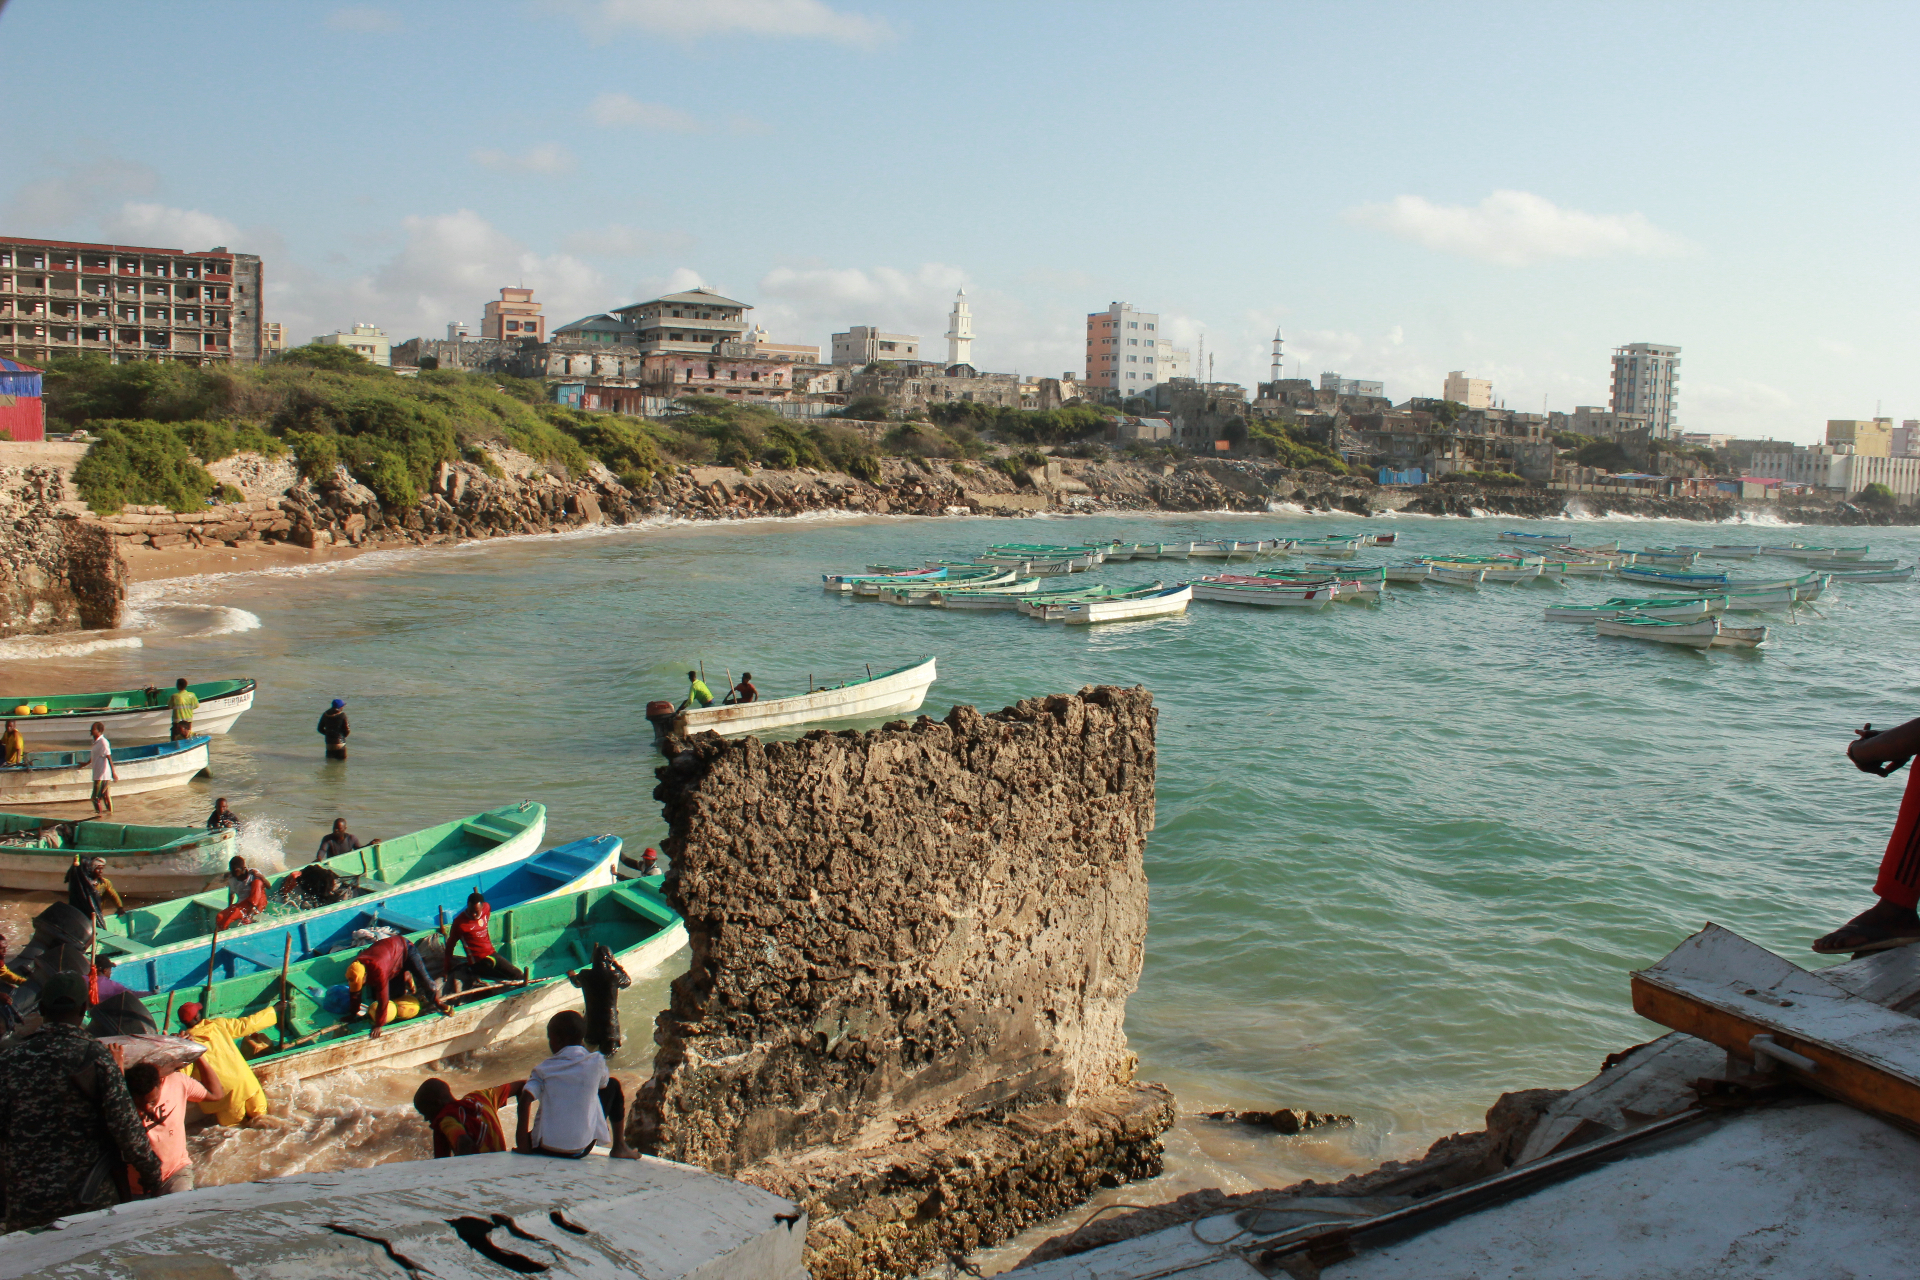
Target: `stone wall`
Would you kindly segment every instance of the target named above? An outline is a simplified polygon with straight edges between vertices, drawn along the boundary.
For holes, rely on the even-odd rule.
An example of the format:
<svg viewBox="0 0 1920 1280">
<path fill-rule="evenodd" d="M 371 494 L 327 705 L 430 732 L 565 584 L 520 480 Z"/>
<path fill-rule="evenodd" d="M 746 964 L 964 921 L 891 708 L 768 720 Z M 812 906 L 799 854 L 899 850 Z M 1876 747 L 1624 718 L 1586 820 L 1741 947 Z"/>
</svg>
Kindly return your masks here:
<svg viewBox="0 0 1920 1280">
<path fill-rule="evenodd" d="M 1093 687 L 983 715 L 969 706 L 866 733 L 817 731 L 796 742 L 727 741 L 710 734 L 670 742 L 656 793 L 669 823 L 667 896 L 686 918 L 693 958 L 658 1023 L 655 1072 L 634 1106 L 633 1136 L 646 1151 L 789 1189 L 820 1209 L 815 1229 L 840 1240 L 839 1257 L 871 1254 L 856 1223 L 890 1220 L 888 1257 L 983 1233 L 993 1238 L 1070 1204 L 1098 1183 L 1158 1170 L 1158 1133 L 1172 1117 L 1165 1091 L 1135 1084 L 1122 1021 L 1140 972 L 1148 903 L 1142 850 L 1154 816 L 1155 710 L 1146 690 Z M 1035 1160 L 1043 1187 L 995 1210 L 973 1202 Z M 952 1134 L 985 1124 L 999 1137 L 959 1146 L 981 1154 L 972 1176 L 953 1177 Z M 902 1213 L 861 1213 L 877 1197 Z M 895 1177 L 914 1165 L 919 1152 L 926 1176 Z"/>
<path fill-rule="evenodd" d="M 114 627 L 119 624 L 128 582 L 127 566 L 113 539 L 91 524 L 59 508 L 68 497 L 62 473 L 53 467 L 31 466 L 22 468 L 0 467 L 0 637 Z"/>
</svg>

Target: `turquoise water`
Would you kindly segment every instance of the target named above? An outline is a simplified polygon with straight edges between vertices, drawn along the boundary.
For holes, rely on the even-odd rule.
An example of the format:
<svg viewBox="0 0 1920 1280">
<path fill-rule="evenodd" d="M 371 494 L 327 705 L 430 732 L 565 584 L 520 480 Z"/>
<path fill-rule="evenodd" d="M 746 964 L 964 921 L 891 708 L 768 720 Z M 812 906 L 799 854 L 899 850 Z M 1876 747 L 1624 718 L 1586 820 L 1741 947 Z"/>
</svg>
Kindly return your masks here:
<svg viewBox="0 0 1920 1280">
<path fill-rule="evenodd" d="M 71 641 L 13 643 L 0 677 L 15 694 L 254 674 L 261 700 L 214 749 L 215 781 L 122 807 L 129 816 L 199 821 L 216 793 L 276 826 L 287 849 L 304 858 L 337 814 L 364 838 L 388 836 L 523 797 L 549 805 L 551 841 L 615 831 L 636 849 L 661 838 L 645 701 L 682 696 L 686 668 L 703 663 L 711 680 L 749 668 L 767 697 L 934 654 L 941 666 L 926 712 L 964 702 L 987 708 L 1097 682 L 1147 685 L 1160 706 L 1158 824 L 1146 853 L 1153 897 L 1145 973 L 1128 1018 L 1143 1077 L 1171 1083 L 1186 1110 L 1289 1105 L 1350 1113 L 1361 1121 L 1345 1154 L 1276 1140 L 1191 1157 L 1244 1167 L 1255 1180 L 1405 1149 L 1476 1120 L 1503 1089 L 1584 1081 L 1605 1054 L 1658 1033 L 1630 1012 L 1626 977 L 1710 919 L 1803 962 L 1809 941 L 1863 906 L 1903 782 L 1858 774 L 1840 754 L 1853 726 L 1906 720 L 1920 705 L 1910 651 L 1917 597 L 1909 586 L 1851 585 L 1831 594 L 1757 653 L 1665 649 L 1541 620 L 1543 606 L 1645 592 L 1609 579 L 1464 590 L 1397 587 L 1380 607 L 1341 604 L 1314 615 L 1197 602 L 1183 618 L 1080 628 L 835 598 L 820 590 L 819 573 L 977 551 L 990 542 L 1398 531 L 1401 547 L 1362 554 L 1359 565 L 1430 551 L 1489 553 L 1500 528 L 1555 529 L 1565 524 L 1418 518 L 1366 521 L 1279 513 L 1268 517 L 746 522 L 496 542 L 454 551 L 383 553 L 321 568 L 178 581 L 139 589 L 141 646 L 32 658 Z M 1821 530 L 1595 520 L 1580 533 L 1632 546 L 1678 541 L 1820 541 Z M 313 722 L 332 696 L 346 697 L 355 732 L 349 763 L 324 763 Z M 1127 583 L 1203 571 L 1175 561 L 1103 566 L 1095 579 Z M 1920 545 L 1911 530 L 1843 537 L 1910 560 Z M 1790 561 L 1723 562 L 1739 575 L 1786 576 Z"/>
</svg>

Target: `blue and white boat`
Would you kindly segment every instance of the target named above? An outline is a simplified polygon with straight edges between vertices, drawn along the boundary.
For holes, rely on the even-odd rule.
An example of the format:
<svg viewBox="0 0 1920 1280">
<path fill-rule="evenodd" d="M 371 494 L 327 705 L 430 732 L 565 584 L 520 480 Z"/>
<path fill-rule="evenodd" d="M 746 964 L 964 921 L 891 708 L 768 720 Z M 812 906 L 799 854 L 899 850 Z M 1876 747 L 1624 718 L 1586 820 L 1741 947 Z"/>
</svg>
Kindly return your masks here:
<svg viewBox="0 0 1920 1280">
<path fill-rule="evenodd" d="M 1532 546 L 1558 548 L 1566 546 L 1571 541 L 1571 535 L 1555 534 L 1540 534 L 1515 531 L 1504 531 L 1498 535 L 1497 541 Z"/>
<path fill-rule="evenodd" d="M 0 766 L 0 808 L 87 801 L 92 792 L 90 748 L 72 751 L 28 752 L 22 765 Z M 200 735 L 176 741 L 114 748 L 112 794 L 117 798 L 186 784 L 209 767 L 208 735 Z"/>
<path fill-rule="evenodd" d="M 1730 575 L 1723 573 L 1692 572 L 1643 566 L 1636 564 L 1622 567 L 1616 571 L 1621 578 L 1633 581 L 1649 582 L 1672 587 L 1693 587 L 1724 590 L 1730 583 Z"/>
</svg>

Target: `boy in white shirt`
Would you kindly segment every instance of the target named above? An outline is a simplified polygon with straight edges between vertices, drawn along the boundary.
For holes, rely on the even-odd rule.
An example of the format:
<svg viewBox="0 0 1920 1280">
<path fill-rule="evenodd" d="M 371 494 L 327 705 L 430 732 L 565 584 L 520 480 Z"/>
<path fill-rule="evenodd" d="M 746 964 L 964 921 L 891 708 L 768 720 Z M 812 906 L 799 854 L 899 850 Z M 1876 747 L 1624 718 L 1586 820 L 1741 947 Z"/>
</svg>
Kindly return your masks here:
<svg viewBox="0 0 1920 1280">
<path fill-rule="evenodd" d="M 627 1145 L 624 1136 L 624 1095 L 620 1082 L 610 1077 L 603 1055 L 585 1049 L 586 1019 L 579 1011 L 567 1010 L 552 1016 L 546 1028 L 551 1057 L 534 1067 L 525 1083 L 522 1103 L 517 1109 L 515 1148 L 518 1152 L 581 1159 L 598 1143 L 609 1144 L 611 1158 L 638 1159 L 640 1154 Z"/>
<path fill-rule="evenodd" d="M 92 741 L 90 757 L 92 785 L 92 804 L 96 813 L 112 813 L 110 785 L 117 777 L 113 764 L 110 741 L 104 736 L 104 723 L 94 722 L 90 727 Z"/>
</svg>

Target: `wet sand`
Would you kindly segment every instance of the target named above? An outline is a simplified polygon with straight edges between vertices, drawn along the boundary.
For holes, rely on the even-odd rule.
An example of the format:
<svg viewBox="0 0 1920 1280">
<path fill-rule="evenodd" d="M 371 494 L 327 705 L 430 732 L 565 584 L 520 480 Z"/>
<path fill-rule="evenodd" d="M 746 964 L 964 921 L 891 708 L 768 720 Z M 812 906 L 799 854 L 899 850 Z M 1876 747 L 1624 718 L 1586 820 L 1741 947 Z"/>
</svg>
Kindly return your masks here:
<svg viewBox="0 0 1920 1280">
<path fill-rule="evenodd" d="M 236 547 L 221 545 L 209 547 L 129 547 L 124 550 L 132 582 L 145 582 L 199 575 L 242 573 L 296 565 L 312 565 L 354 558 L 370 548 L 332 547 L 309 549 L 286 543 L 258 542 Z"/>
</svg>

